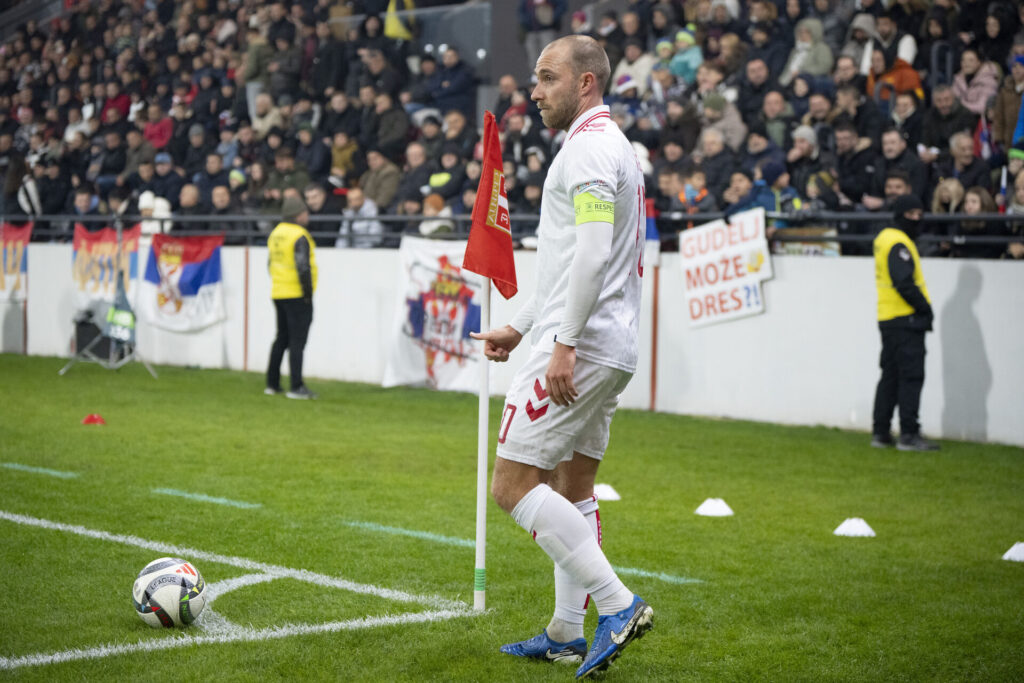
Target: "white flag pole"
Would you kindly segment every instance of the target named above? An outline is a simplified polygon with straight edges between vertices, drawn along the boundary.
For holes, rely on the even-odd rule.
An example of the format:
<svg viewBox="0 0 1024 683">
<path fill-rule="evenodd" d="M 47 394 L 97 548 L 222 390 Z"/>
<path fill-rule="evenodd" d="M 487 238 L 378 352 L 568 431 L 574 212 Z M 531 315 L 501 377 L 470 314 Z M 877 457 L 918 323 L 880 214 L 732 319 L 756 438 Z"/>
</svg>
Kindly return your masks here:
<svg viewBox="0 0 1024 683">
<path fill-rule="evenodd" d="M 474 610 L 485 610 L 486 594 L 486 520 L 489 425 L 489 362 L 483 354 L 484 345 L 481 343 L 479 386 L 478 425 L 477 494 L 474 589 Z M 491 283 L 490 278 L 484 276 L 481 292 L 481 332 L 490 330 L 490 313 Z"/>
</svg>

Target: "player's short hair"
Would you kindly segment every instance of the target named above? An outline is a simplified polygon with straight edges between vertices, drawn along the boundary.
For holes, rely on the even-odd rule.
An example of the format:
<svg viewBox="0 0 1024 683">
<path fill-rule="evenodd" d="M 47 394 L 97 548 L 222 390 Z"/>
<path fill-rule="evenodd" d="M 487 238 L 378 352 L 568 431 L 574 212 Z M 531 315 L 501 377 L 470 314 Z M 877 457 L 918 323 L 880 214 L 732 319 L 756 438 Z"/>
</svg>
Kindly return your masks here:
<svg viewBox="0 0 1024 683">
<path fill-rule="evenodd" d="M 597 88 L 600 92 L 604 92 L 610 79 L 611 72 L 609 60 L 605 51 L 598 42 L 589 36 L 581 35 L 569 35 L 554 41 L 552 45 L 561 42 L 567 43 L 569 49 L 570 61 L 575 77 L 589 72 L 594 75 Z"/>
</svg>

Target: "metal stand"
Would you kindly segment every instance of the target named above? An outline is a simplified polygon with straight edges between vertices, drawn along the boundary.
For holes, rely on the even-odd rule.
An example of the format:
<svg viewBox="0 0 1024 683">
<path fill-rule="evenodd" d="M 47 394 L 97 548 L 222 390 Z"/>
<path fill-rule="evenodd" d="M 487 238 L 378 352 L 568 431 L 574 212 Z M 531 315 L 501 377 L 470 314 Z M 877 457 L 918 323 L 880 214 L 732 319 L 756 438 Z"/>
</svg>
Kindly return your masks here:
<svg viewBox="0 0 1024 683">
<path fill-rule="evenodd" d="M 78 350 L 65 366 L 58 372 L 62 377 L 72 366 L 79 362 L 94 362 L 109 370 L 116 370 L 133 361 L 139 361 L 154 378 L 158 380 L 158 375 L 151 365 L 141 357 L 134 345 L 107 337 L 101 333 L 90 340 L 86 346 Z M 109 341 L 109 351 L 106 357 L 96 354 L 93 349 L 103 341 Z"/>
</svg>

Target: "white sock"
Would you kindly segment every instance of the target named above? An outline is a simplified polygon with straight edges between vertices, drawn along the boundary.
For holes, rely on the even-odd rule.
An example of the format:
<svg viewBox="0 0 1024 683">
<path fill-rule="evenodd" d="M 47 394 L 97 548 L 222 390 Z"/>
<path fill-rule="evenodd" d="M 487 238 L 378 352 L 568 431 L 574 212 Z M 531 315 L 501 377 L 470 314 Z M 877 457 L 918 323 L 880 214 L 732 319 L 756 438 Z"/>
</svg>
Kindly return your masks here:
<svg viewBox="0 0 1024 683">
<path fill-rule="evenodd" d="M 555 607 L 553 616 L 546 630 L 552 639 L 559 642 L 568 642 L 584 637 L 584 621 L 589 600 L 586 590 L 581 586 L 556 563 L 554 567 L 555 591 Z M 597 497 L 593 496 L 574 504 L 588 522 L 592 533 L 600 546 L 602 542 L 602 536 Z"/>
<path fill-rule="evenodd" d="M 599 614 L 606 615 L 621 611 L 632 603 L 633 595 L 618 578 L 603 553 L 586 520 L 576 507 L 545 484 L 539 484 L 522 498 L 513 511 L 512 516 L 525 530 L 534 532 L 534 538 L 550 557 L 594 599 Z"/>
</svg>

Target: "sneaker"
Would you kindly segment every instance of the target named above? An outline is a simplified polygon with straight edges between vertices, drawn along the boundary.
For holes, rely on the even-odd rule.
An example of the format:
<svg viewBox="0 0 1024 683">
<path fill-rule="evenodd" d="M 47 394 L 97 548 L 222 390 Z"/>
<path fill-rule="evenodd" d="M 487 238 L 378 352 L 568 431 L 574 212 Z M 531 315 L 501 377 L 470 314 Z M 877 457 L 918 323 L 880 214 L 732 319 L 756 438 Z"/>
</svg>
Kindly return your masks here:
<svg viewBox="0 0 1024 683">
<path fill-rule="evenodd" d="M 640 596 L 634 595 L 633 604 L 614 615 L 600 615 L 592 646 L 582 664 L 576 673 L 576 678 L 586 677 L 596 672 L 605 670 L 621 653 L 630 642 L 643 636 L 653 625 L 653 610 Z"/>
<path fill-rule="evenodd" d="M 901 451 L 914 451 L 921 452 L 936 451 L 940 450 L 939 444 L 923 438 L 918 434 L 901 435 L 897 444 L 897 449 Z"/>
<path fill-rule="evenodd" d="M 870 445 L 871 447 L 883 449 L 892 447 L 895 445 L 895 441 L 890 433 L 886 433 L 884 434 L 873 434 Z"/>
<path fill-rule="evenodd" d="M 280 388 L 266 387 L 263 393 L 266 395 L 278 395 L 284 392 Z"/>
<path fill-rule="evenodd" d="M 304 385 L 297 389 L 293 389 L 287 392 L 286 396 L 290 399 L 294 399 L 309 400 L 317 398 L 317 394 L 308 389 L 309 388 Z"/>
<path fill-rule="evenodd" d="M 552 640 L 545 629 L 542 633 L 532 638 L 520 642 L 502 645 L 500 651 L 514 656 L 568 664 L 580 664 L 587 652 L 587 643 L 585 639 L 581 638 L 568 643 L 562 643 Z"/>
</svg>

